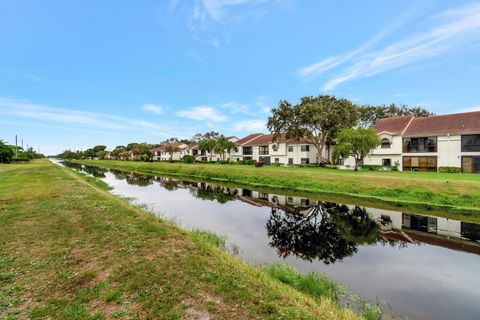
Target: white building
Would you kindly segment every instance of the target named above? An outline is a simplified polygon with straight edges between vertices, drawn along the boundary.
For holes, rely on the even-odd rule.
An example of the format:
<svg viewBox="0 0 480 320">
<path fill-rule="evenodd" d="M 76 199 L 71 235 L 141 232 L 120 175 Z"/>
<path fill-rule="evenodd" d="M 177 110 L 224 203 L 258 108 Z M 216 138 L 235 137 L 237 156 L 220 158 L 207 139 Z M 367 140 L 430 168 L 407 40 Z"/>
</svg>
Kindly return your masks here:
<svg viewBox="0 0 480 320">
<path fill-rule="evenodd" d="M 223 155 L 223 156 L 214 152 L 210 153 L 203 151 L 199 150 L 198 145 L 199 144 L 194 144 L 196 145 L 192 145 L 189 149 L 189 154 L 193 155 L 195 157 L 196 161 L 209 161 L 210 159 L 213 161 L 219 161 L 223 159 L 228 160 L 230 156 L 230 154 L 235 151 L 231 149 L 230 153 L 226 151 Z M 239 140 L 236 136 L 232 136 L 228 137 L 224 137 L 229 141 L 235 143 Z"/>
<path fill-rule="evenodd" d="M 189 154 L 189 147 L 187 144 L 179 142 L 180 143 L 175 143 L 171 144 L 174 150 L 174 151 L 171 155 L 169 151 L 167 151 L 167 145 L 162 145 L 158 147 L 152 149 L 153 160 L 156 161 L 166 161 L 170 160 L 177 161 L 181 160 L 182 158 L 185 154 Z"/>
<path fill-rule="evenodd" d="M 303 138 L 298 141 L 288 140 L 282 137 L 273 143 L 273 135 L 269 134 L 255 133 L 241 139 L 236 142 L 238 148 L 231 153 L 231 161 L 248 160 L 252 160 L 262 162 L 266 164 L 291 165 L 306 164 L 312 164 L 316 163 L 317 148 L 307 140 Z M 324 149 L 323 159 L 328 159 L 327 149 Z"/>
<path fill-rule="evenodd" d="M 463 113 L 423 117 L 405 116 L 380 119 L 374 126 L 381 139 L 381 145 L 375 149 L 372 153 L 364 159 L 364 164 L 379 165 L 397 165 L 402 171 L 436 171 L 441 167 L 454 167 L 461 168 L 462 172 L 469 173 L 480 173 L 480 112 Z M 353 157 L 344 161 L 346 166 L 354 167 Z"/>
</svg>

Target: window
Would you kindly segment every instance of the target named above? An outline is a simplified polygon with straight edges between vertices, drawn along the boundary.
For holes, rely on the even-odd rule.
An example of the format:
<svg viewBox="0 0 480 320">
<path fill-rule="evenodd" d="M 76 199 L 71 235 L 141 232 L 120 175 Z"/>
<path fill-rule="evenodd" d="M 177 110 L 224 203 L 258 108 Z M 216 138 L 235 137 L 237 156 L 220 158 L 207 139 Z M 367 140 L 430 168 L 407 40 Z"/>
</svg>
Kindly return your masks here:
<svg viewBox="0 0 480 320">
<path fill-rule="evenodd" d="M 435 156 L 426 156 L 424 157 L 403 157 L 403 170 L 406 171 L 437 171 L 437 157 Z"/>
<path fill-rule="evenodd" d="M 302 166 L 304 164 L 309 164 L 309 158 L 301 158 L 301 162 Z"/>
<path fill-rule="evenodd" d="M 262 193 L 260 192 L 258 196 L 259 200 L 260 199 L 268 200 L 268 193 Z"/>
<path fill-rule="evenodd" d="M 293 158 L 288 158 L 288 163 L 289 165 L 293 165 Z"/>
<path fill-rule="evenodd" d="M 307 152 L 311 151 L 309 149 L 309 145 L 302 145 L 301 148 L 301 152 Z"/>
<path fill-rule="evenodd" d="M 404 138 L 403 141 L 403 152 L 408 153 L 418 153 L 437 152 L 437 137 L 423 137 L 419 138 Z"/>
<path fill-rule="evenodd" d="M 391 147 L 391 143 L 389 139 L 385 138 L 381 140 L 381 148 L 384 149 L 390 149 Z"/>
<path fill-rule="evenodd" d="M 293 148 L 294 150 L 293 146 L 289 145 L 288 148 L 288 152 L 293 152 Z"/>
<path fill-rule="evenodd" d="M 382 165 L 385 166 L 391 166 L 391 159 L 382 159 Z"/>
<path fill-rule="evenodd" d="M 243 147 L 243 155 L 253 155 L 253 148 L 251 147 Z"/>
<path fill-rule="evenodd" d="M 234 150 L 235 153 L 238 153 L 238 147 L 235 147 Z"/>
<path fill-rule="evenodd" d="M 480 173 L 480 156 L 463 156 L 462 159 L 462 172 L 467 173 Z"/>
<path fill-rule="evenodd" d="M 260 156 L 259 158 L 259 162 L 261 162 L 267 165 L 270 165 L 270 157 L 268 156 Z"/>
<path fill-rule="evenodd" d="M 275 164 L 279 164 L 279 158 L 275 158 Z"/>
<path fill-rule="evenodd" d="M 287 200 L 288 203 L 293 203 L 293 197 L 288 197 Z"/>
<path fill-rule="evenodd" d="M 273 145 L 272 146 L 273 151 L 278 151 L 278 145 L 275 144 Z"/>
<path fill-rule="evenodd" d="M 462 135 L 461 140 L 461 152 L 480 152 L 480 134 L 476 135 Z"/>
<path fill-rule="evenodd" d="M 267 155 L 269 154 L 269 150 L 268 145 L 266 146 L 260 146 L 259 149 L 259 155 Z"/>
<path fill-rule="evenodd" d="M 308 206 L 309 204 L 309 199 L 301 199 L 301 205 L 304 206 Z"/>
</svg>

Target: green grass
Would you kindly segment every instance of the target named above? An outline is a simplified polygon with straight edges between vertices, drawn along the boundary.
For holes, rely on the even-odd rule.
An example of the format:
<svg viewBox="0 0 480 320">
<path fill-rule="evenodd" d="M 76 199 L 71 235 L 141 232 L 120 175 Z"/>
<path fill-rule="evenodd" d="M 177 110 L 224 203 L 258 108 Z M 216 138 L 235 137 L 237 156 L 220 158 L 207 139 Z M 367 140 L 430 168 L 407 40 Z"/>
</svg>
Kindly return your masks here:
<svg viewBox="0 0 480 320">
<path fill-rule="evenodd" d="M 267 187 L 282 190 L 291 190 L 329 196 L 342 196 L 349 199 L 373 201 L 382 204 L 428 211 L 445 211 L 480 216 L 480 175 L 470 174 L 457 174 L 422 172 L 385 172 L 363 171 L 358 172 L 321 168 L 308 168 L 265 166 L 260 168 L 242 165 L 194 164 L 171 163 L 161 162 L 153 163 L 122 161 L 112 161 L 86 160 L 77 162 L 108 168 L 123 169 L 142 173 L 186 176 L 223 182 L 239 183 L 256 187 Z"/>
<path fill-rule="evenodd" d="M 111 194 L 72 171 L 43 160 L 22 164 L 0 165 L 0 319 L 181 319 L 193 314 L 200 314 L 215 319 L 354 319 L 359 317 L 349 310 L 340 308 L 328 296 L 318 299 L 272 278 L 259 269 L 248 265 L 221 249 L 223 239 L 204 232 L 187 232 L 142 210 Z"/>
</svg>

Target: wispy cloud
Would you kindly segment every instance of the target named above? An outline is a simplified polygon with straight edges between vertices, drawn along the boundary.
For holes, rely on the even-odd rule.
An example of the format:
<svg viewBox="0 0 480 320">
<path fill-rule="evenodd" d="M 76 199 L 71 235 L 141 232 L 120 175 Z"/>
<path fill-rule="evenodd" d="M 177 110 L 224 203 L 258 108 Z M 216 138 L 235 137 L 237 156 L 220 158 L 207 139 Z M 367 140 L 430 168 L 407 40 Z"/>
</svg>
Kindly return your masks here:
<svg viewBox="0 0 480 320">
<path fill-rule="evenodd" d="M 142 110 L 150 112 L 157 114 L 163 114 L 165 110 L 164 110 L 165 108 L 163 106 L 154 104 L 145 104 L 142 106 Z"/>
<path fill-rule="evenodd" d="M 215 122 L 222 122 L 228 119 L 224 116 L 219 114 L 213 107 L 209 106 L 197 106 L 189 109 L 178 111 L 177 115 L 182 117 L 191 119 L 196 120 L 205 120 Z"/>
<path fill-rule="evenodd" d="M 248 115 L 252 114 L 251 106 L 249 104 L 234 102 L 233 100 L 232 102 L 228 102 L 221 105 L 222 108 L 229 110 L 230 113 L 237 114 L 244 114 Z"/>
<path fill-rule="evenodd" d="M 56 108 L 23 100 L 19 100 L 0 97 L 0 115 L 18 118 L 22 118 L 34 120 L 38 123 L 57 123 L 63 125 L 67 125 L 81 127 L 85 127 L 118 131 L 132 131 L 136 132 L 140 131 L 154 134 L 158 134 L 160 128 L 165 127 L 157 123 L 141 120 L 122 117 L 92 112 L 88 112 L 62 108 Z M 171 133 L 164 136 L 171 136 Z"/>
<path fill-rule="evenodd" d="M 234 129 L 235 131 L 256 132 L 262 132 L 266 130 L 266 124 L 264 120 L 241 120 L 243 121 L 238 121 L 234 123 Z"/>
<path fill-rule="evenodd" d="M 294 0 L 194 0 L 190 1 L 170 0 L 170 8 L 178 8 L 178 11 L 183 11 L 187 8 L 189 13 L 187 27 L 196 34 L 195 39 L 219 48 L 223 44 L 228 44 L 231 40 L 232 35 L 228 30 L 228 26 L 246 21 L 252 21 L 259 20 L 273 7 L 283 8 L 285 10 L 292 7 L 286 4 Z"/>
<path fill-rule="evenodd" d="M 22 74 L 25 78 L 35 82 L 42 82 L 43 80 L 43 79 L 35 75 L 30 73 L 22 72 Z"/>
<path fill-rule="evenodd" d="M 329 91 L 345 82 L 360 78 L 370 77 L 397 68 L 436 57 L 446 53 L 458 53 L 480 38 L 480 4 L 471 4 L 466 6 L 445 11 L 432 17 L 427 22 L 432 26 L 425 31 L 413 34 L 403 39 L 378 50 L 370 50 L 372 46 L 385 36 L 385 32 L 380 33 L 358 49 L 340 56 L 328 58 L 313 65 L 305 67 L 299 70 L 300 76 L 304 77 L 314 75 L 345 65 L 339 73 L 328 80 L 323 86 L 322 90 Z"/>
<path fill-rule="evenodd" d="M 349 52 L 340 55 L 329 57 L 311 65 L 302 68 L 298 71 L 298 75 L 303 78 L 307 80 L 347 62 L 358 56 L 374 46 L 388 35 L 402 26 L 408 20 L 410 13 L 403 15 L 397 19 L 391 24 L 379 32 L 371 38 L 366 42 L 357 48 Z"/>
</svg>

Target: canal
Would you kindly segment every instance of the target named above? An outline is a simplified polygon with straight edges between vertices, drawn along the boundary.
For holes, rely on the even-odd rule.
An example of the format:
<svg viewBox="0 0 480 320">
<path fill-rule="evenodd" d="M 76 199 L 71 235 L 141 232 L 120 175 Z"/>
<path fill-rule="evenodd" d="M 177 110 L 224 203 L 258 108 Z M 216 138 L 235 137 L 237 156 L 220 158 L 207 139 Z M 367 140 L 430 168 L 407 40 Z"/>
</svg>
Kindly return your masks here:
<svg viewBox="0 0 480 320">
<path fill-rule="evenodd" d="M 167 177 L 139 174 L 116 170 L 109 170 L 77 164 L 65 163 L 69 167 L 92 175 L 111 185 L 113 194 L 132 199 L 133 203 L 146 206 L 157 215 L 174 221 L 187 229 L 208 230 L 227 237 L 230 250 L 251 264 L 279 262 L 291 265 L 303 272 L 320 272 L 349 288 L 352 292 L 369 300 L 371 304 L 379 303 L 386 314 L 401 318 L 418 319 L 480 319 L 480 225 L 463 221 L 427 215 L 388 210 L 345 203 L 335 203 L 275 192 L 258 191 L 238 186 L 224 186 L 196 181 L 183 181 Z"/>
</svg>

